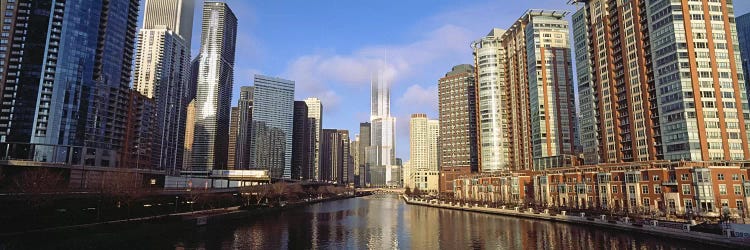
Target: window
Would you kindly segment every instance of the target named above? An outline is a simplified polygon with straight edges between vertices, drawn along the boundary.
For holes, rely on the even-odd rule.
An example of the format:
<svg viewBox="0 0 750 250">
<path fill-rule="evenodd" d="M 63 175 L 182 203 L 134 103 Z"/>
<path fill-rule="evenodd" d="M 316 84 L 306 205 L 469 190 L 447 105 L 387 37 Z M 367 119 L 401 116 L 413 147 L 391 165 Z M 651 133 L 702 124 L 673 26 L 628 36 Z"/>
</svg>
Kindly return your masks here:
<svg viewBox="0 0 750 250">
<path fill-rule="evenodd" d="M 735 181 L 739 180 L 739 175 L 737 174 L 733 174 L 732 176 L 732 180 L 736 180 Z"/>
<path fill-rule="evenodd" d="M 643 201 L 644 206 L 649 207 L 650 205 L 650 199 L 648 198 L 644 198 Z"/>
<path fill-rule="evenodd" d="M 687 211 L 692 211 L 693 209 L 693 204 L 692 200 L 687 199 L 685 200 L 684 201 L 685 207 Z"/>
<path fill-rule="evenodd" d="M 654 175 L 653 177 L 653 181 L 659 181 L 660 179 L 661 178 L 657 175 Z"/>
<path fill-rule="evenodd" d="M 642 192 L 643 194 L 647 194 L 650 192 L 648 191 L 649 189 L 647 185 L 643 185 L 642 188 Z"/>
<path fill-rule="evenodd" d="M 720 195 L 726 195 L 727 193 L 727 189 L 726 184 L 720 184 L 719 187 L 719 191 Z"/>
<path fill-rule="evenodd" d="M 618 193 L 618 191 L 619 187 L 615 185 L 613 185 L 612 188 L 612 193 Z"/>
<path fill-rule="evenodd" d="M 654 185 L 654 193 L 657 194 L 661 194 L 661 186 L 657 184 L 658 185 Z"/>
<path fill-rule="evenodd" d="M 737 184 L 733 186 L 734 194 L 737 195 L 741 195 L 742 193 L 742 187 L 738 184 Z"/>
<path fill-rule="evenodd" d="M 687 181 L 689 178 L 689 174 L 681 174 L 681 180 L 683 181 Z"/>
<path fill-rule="evenodd" d="M 691 193 L 691 185 L 689 184 L 683 184 L 682 187 L 682 194 L 685 195 L 690 195 Z"/>
<path fill-rule="evenodd" d="M 720 180 L 725 180 L 724 174 L 720 173 L 717 175 L 717 179 Z"/>
</svg>

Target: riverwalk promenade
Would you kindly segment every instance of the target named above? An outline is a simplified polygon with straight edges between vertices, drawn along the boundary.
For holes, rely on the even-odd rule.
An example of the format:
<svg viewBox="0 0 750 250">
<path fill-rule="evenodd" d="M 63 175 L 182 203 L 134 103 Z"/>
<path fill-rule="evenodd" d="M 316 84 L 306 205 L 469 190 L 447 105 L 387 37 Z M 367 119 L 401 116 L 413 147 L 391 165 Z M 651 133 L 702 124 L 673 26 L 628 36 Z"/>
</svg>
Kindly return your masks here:
<svg viewBox="0 0 750 250">
<path fill-rule="evenodd" d="M 402 197 L 407 204 L 457 210 L 516 217 L 551 221 L 586 225 L 619 230 L 630 232 L 636 232 L 665 237 L 682 240 L 686 240 L 699 242 L 725 248 L 731 248 L 746 249 L 750 248 L 750 239 L 744 238 L 733 238 L 723 235 L 714 234 L 692 231 L 690 229 L 691 225 L 686 223 L 680 223 L 657 221 L 647 221 L 644 223 L 635 223 L 628 218 L 620 219 L 609 218 L 605 215 L 597 217 L 587 217 L 585 213 L 573 214 L 567 214 L 564 210 L 559 214 L 550 214 L 548 210 L 540 211 L 534 211 L 533 209 L 523 210 L 516 207 L 509 207 L 493 208 L 476 204 L 466 203 L 460 204 L 432 199 L 433 200 L 409 197 L 405 195 Z"/>
</svg>

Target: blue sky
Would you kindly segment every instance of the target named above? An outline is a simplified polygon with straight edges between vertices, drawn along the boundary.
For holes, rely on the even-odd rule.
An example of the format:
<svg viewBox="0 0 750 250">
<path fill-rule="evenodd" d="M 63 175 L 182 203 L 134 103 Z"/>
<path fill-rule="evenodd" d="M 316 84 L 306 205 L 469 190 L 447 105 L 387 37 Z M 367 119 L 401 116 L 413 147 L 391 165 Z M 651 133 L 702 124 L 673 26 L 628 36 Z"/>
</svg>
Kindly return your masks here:
<svg viewBox="0 0 750 250">
<path fill-rule="evenodd" d="M 576 7 L 565 4 L 569 0 L 495 1 L 447 0 L 372 1 L 292 0 L 266 1 L 226 0 L 239 19 L 239 27 L 235 66 L 234 101 L 235 106 L 240 86 L 252 85 L 253 73 L 276 76 L 296 81 L 296 99 L 300 100 L 309 97 L 320 97 L 324 106 L 324 128 L 348 129 L 352 135 L 358 133 L 359 123 L 369 120 L 369 73 L 382 63 L 383 54 L 387 49 L 389 69 L 393 71 L 392 112 L 397 119 L 397 157 L 409 159 L 408 119 L 411 113 L 426 113 L 432 120 L 437 118 L 437 81 L 454 65 L 473 62 L 469 43 L 488 33 L 493 27 L 507 28 L 528 9 L 535 8 L 554 9 L 574 11 Z M 201 7 L 197 5 L 194 22 L 193 51 L 197 51 L 200 44 Z M 734 0 L 735 11 L 738 15 L 750 12 L 750 0 Z"/>
</svg>

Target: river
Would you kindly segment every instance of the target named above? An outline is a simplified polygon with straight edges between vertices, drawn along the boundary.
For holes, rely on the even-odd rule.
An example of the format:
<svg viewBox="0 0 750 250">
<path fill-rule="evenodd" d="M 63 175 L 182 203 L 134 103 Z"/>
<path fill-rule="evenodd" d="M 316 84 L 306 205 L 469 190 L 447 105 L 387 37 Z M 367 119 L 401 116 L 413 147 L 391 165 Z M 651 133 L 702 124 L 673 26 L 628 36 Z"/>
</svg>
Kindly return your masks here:
<svg viewBox="0 0 750 250">
<path fill-rule="evenodd" d="M 0 249 L 217 249 L 577 249 L 714 249 L 709 246 L 647 235 L 561 223 L 409 205 L 395 195 L 384 194 L 315 204 L 233 223 L 188 229 L 173 228 L 165 225 L 144 225 L 126 229 L 99 229 L 94 232 L 84 232 L 62 235 L 29 236 L 0 242 Z"/>
</svg>

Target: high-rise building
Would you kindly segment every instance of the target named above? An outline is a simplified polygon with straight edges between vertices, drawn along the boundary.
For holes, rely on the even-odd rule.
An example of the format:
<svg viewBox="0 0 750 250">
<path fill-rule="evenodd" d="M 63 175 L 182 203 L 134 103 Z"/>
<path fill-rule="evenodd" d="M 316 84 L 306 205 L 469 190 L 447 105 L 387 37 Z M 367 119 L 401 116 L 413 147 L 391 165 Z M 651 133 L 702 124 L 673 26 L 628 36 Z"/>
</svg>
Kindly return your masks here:
<svg viewBox="0 0 750 250">
<path fill-rule="evenodd" d="M 473 43 L 478 86 L 478 136 L 480 168 L 482 172 L 529 169 L 533 168 L 535 164 L 549 162 L 550 158 L 576 154 L 576 114 L 571 75 L 572 75 L 570 48 L 568 41 L 568 24 L 565 18 L 567 11 L 529 10 L 508 30 L 494 29 L 485 37 Z"/>
<path fill-rule="evenodd" d="M 313 145 L 310 149 L 312 156 L 312 174 L 311 179 L 320 179 L 319 171 L 320 167 L 320 134 L 322 129 L 323 109 L 321 102 L 318 98 L 306 98 L 304 101 L 308 108 L 308 118 L 310 118 L 312 123 L 310 129 L 312 136 L 312 141 Z"/>
<path fill-rule="evenodd" d="M 244 86 L 240 88 L 240 95 L 238 100 L 237 113 L 237 118 L 232 117 L 232 125 L 237 126 L 236 137 L 236 141 L 234 153 L 234 165 L 229 165 L 230 167 L 234 166 L 234 169 L 245 170 L 249 169 L 252 165 L 251 151 L 252 139 L 252 127 L 254 98 L 254 87 L 250 86 Z"/>
<path fill-rule="evenodd" d="M 312 118 L 309 118 L 307 104 L 303 101 L 294 101 L 294 107 L 292 153 L 292 163 L 291 178 L 307 180 L 312 176 L 312 157 L 310 148 L 313 144 L 312 134 L 310 129 L 312 124 Z"/>
<path fill-rule="evenodd" d="M 182 168 L 186 112 L 185 94 L 183 92 L 189 80 L 189 74 L 190 50 L 182 37 L 164 26 L 159 25 L 151 28 L 140 30 L 138 48 L 135 64 L 134 79 L 134 89 L 154 101 L 156 110 L 152 114 L 156 115 L 152 129 L 154 138 L 152 148 L 153 168 L 167 170 L 171 173 L 175 173 Z"/>
<path fill-rule="evenodd" d="M 34 151 L 34 161 L 64 161 L 74 146 L 87 148 L 80 156 L 86 166 L 117 167 L 126 127 L 126 118 L 139 4 L 138 0 L 103 1 L 99 0 L 75 0 L 62 2 L 47 0 L 34 1 L 26 0 L 0 1 L 0 7 L 4 12 L 4 28 L 0 46 L 0 90 L 2 97 L 0 109 L 0 144 L 21 143 L 16 147 L 2 149 L 6 156 L 12 158 L 28 157 L 28 152 Z M 33 148 L 32 144 L 45 144 Z"/>
<path fill-rule="evenodd" d="M 323 129 L 321 132 L 321 158 L 320 173 L 321 175 L 320 180 L 325 181 L 330 181 L 339 183 L 343 183 L 344 155 L 344 141 L 341 133 L 335 129 Z"/>
<path fill-rule="evenodd" d="M 410 158 L 408 166 L 403 166 L 401 170 L 403 174 L 403 182 L 405 186 L 414 187 L 424 190 L 438 191 L 438 162 L 439 158 L 438 147 L 438 138 L 440 134 L 440 122 L 437 120 L 429 120 L 426 114 L 412 114 L 410 121 Z M 435 185 L 428 185 L 428 183 L 433 184 Z"/>
<path fill-rule="evenodd" d="M 440 136 L 439 135 L 440 188 L 441 192 L 452 192 L 453 180 L 460 176 L 469 174 L 478 171 L 477 118 L 475 69 L 472 65 L 462 64 L 453 67 L 451 71 L 438 81 Z M 405 163 L 404 172 L 407 168 Z"/>
<path fill-rule="evenodd" d="M 195 172 L 206 172 L 215 169 L 227 169 L 229 120 L 232 95 L 237 27 L 237 18 L 226 3 L 214 1 L 204 1 L 200 54 L 196 87 L 195 108 L 195 121 L 194 138 L 190 166 L 191 170 Z"/>
<path fill-rule="evenodd" d="M 239 131 L 239 107 L 232 107 L 230 114 L 230 121 L 228 143 L 228 152 L 227 163 L 228 169 L 232 170 L 236 168 L 236 154 L 237 142 Z"/>
<path fill-rule="evenodd" d="M 750 76 L 750 13 L 747 13 L 736 18 L 737 34 L 742 61 L 743 75 L 744 77 Z M 750 96 L 750 81 L 745 80 L 745 91 L 747 96 Z"/>
<path fill-rule="evenodd" d="M 501 42 L 501 37 L 505 31 L 494 27 L 488 35 L 472 43 L 477 79 L 477 109 L 479 166 L 483 172 L 493 172 L 511 169 L 511 151 L 509 134 L 510 112 L 511 105 L 509 98 L 509 91 L 506 83 L 505 66 L 504 62 L 505 52 Z"/>
<path fill-rule="evenodd" d="M 195 0 L 145 0 L 145 4 L 143 18 L 143 29 L 150 29 L 155 28 L 158 26 L 163 26 L 167 29 L 171 30 L 183 38 L 189 52 L 192 36 L 194 11 L 195 5 Z"/>
<path fill-rule="evenodd" d="M 338 130 L 339 135 L 340 134 L 342 142 L 342 155 L 343 153 L 342 159 L 343 163 L 342 164 L 342 183 L 346 184 L 353 183 L 353 164 L 351 154 L 351 141 L 348 130 Z"/>
<path fill-rule="evenodd" d="M 253 131 L 255 136 L 252 140 L 252 156 L 255 162 L 254 167 L 269 170 L 271 178 L 291 178 L 292 151 L 294 111 L 294 101 L 295 81 L 260 75 L 255 75 L 254 80 Z"/>
<path fill-rule="evenodd" d="M 398 180 L 393 179 L 391 167 L 395 160 L 395 118 L 390 115 L 390 83 L 387 81 L 385 72 L 380 69 L 377 73 L 373 74 L 371 84 L 371 137 L 368 160 L 372 180 L 371 185 L 376 187 L 395 186 Z"/>
<path fill-rule="evenodd" d="M 512 105 L 510 114 L 513 125 L 511 129 L 512 163 L 516 169 L 527 169 L 545 162 L 551 157 L 576 154 L 576 121 L 575 98 L 572 77 L 572 60 L 569 39 L 569 26 L 566 17 L 569 12 L 552 10 L 529 10 L 500 37 L 505 51 L 505 74 L 507 83 L 510 87 L 510 98 Z"/>
<path fill-rule="evenodd" d="M 587 164 L 652 160 L 686 160 L 693 161 L 749 159 L 747 117 L 749 117 L 747 97 L 743 90 L 744 78 L 739 68 L 741 63 L 732 4 L 727 1 L 611 1 L 598 0 L 594 1 L 579 1 L 579 9 L 573 17 L 581 118 L 580 126 L 584 157 Z"/>
<path fill-rule="evenodd" d="M 148 97 L 135 90 L 130 89 L 129 93 L 126 125 L 120 161 L 123 167 L 141 169 L 149 169 L 154 167 L 154 162 L 158 160 L 153 158 L 156 155 L 152 153 L 160 148 L 153 142 L 159 138 L 155 135 L 157 131 L 153 130 L 157 117 L 156 113 L 157 109 L 153 98 Z"/>
<path fill-rule="evenodd" d="M 369 148 L 371 145 L 371 125 L 369 122 L 360 123 L 359 132 L 360 130 L 360 140 L 359 144 L 358 153 L 360 160 L 359 170 L 360 178 L 359 176 L 360 181 L 359 186 L 369 186 L 371 182 L 370 180 L 369 155 Z"/>
<path fill-rule="evenodd" d="M 195 57 L 191 63 L 190 78 L 182 93 L 184 93 L 183 102 L 186 108 L 184 145 L 183 148 L 183 171 L 191 170 L 190 166 L 192 161 L 192 155 L 193 143 L 195 139 L 195 128 L 196 114 L 195 99 L 197 90 L 197 86 L 200 63 L 200 57 Z"/>
<path fill-rule="evenodd" d="M 359 134 L 355 134 L 354 140 L 352 140 L 350 148 L 350 154 L 352 158 L 352 165 L 353 171 L 352 173 L 353 177 L 352 182 L 355 186 L 359 187 L 361 183 L 360 178 L 360 166 L 362 159 L 363 158 L 360 158 L 359 150 L 360 146 L 360 136 Z"/>
<path fill-rule="evenodd" d="M 429 120 L 426 114 L 412 114 L 410 121 L 410 132 L 409 136 L 410 142 L 410 157 L 409 161 L 413 170 L 423 170 L 438 171 L 438 148 L 439 124 L 439 120 Z"/>
</svg>

